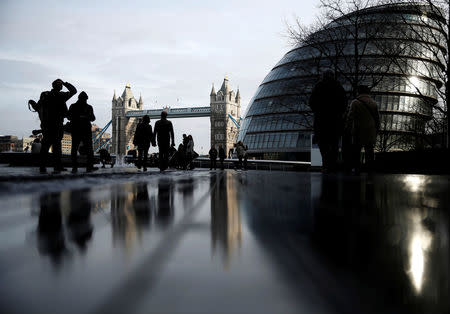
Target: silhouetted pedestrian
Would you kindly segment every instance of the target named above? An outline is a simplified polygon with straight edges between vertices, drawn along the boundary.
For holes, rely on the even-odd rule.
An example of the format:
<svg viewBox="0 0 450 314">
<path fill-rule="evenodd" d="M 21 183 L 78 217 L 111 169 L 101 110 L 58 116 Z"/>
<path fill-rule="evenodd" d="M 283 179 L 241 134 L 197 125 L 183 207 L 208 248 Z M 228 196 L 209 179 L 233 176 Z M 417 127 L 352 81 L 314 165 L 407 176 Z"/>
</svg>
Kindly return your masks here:
<svg viewBox="0 0 450 314">
<path fill-rule="evenodd" d="M 339 140 L 342 134 L 344 118 L 344 114 L 347 102 L 345 91 L 339 82 L 335 79 L 333 71 L 327 71 L 323 73 L 323 78 L 314 87 L 309 100 L 309 104 L 314 114 L 314 138 L 319 146 L 323 161 L 323 168 L 325 172 L 336 170 L 337 164 Z"/>
<path fill-rule="evenodd" d="M 54 173 L 59 173 L 62 169 L 61 157 L 62 153 L 61 148 L 61 142 L 64 134 L 63 125 L 64 119 L 67 114 L 67 108 L 66 101 L 76 94 L 77 92 L 76 88 L 68 82 L 64 82 L 59 78 L 52 83 L 52 90 L 42 92 L 38 103 L 39 111 L 40 109 L 39 116 L 41 120 L 41 127 L 43 136 L 40 153 L 40 173 L 46 173 L 46 166 L 49 149 L 52 145 L 54 161 Z M 67 88 L 68 92 L 61 92 L 63 86 Z"/>
<path fill-rule="evenodd" d="M 182 138 L 183 136 L 182 143 L 184 146 L 185 147 L 187 146 L 189 139 L 187 135 L 185 133 L 184 135 L 183 133 Z"/>
<path fill-rule="evenodd" d="M 152 128 L 150 124 L 150 119 L 148 115 L 145 115 L 142 120 L 138 125 L 135 132 L 133 143 L 137 147 L 138 155 L 137 166 L 139 170 L 143 166 L 143 171 L 147 171 L 147 164 L 148 152 L 151 142 L 155 146 Z"/>
<path fill-rule="evenodd" d="M 180 143 L 178 147 L 176 158 L 177 168 L 181 169 L 185 169 L 185 149 L 183 143 Z"/>
<path fill-rule="evenodd" d="M 41 150 L 41 142 L 39 138 L 36 138 L 33 142 L 31 146 L 31 153 L 34 154 L 39 154 Z"/>
<path fill-rule="evenodd" d="M 114 167 L 114 162 L 112 161 L 110 153 L 105 149 L 103 148 L 99 150 L 100 161 L 102 164 L 102 168 L 105 168 L 106 164 L 110 164 L 112 169 L 113 165 Z"/>
<path fill-rule="evenodd" d="M 67 117 L 71 122 L 72 146 L 71 150 L 72 166 L 72 173 L 77 173 L 78 169 L 78 163 L 77 156 L 80 143 L 83 142 L 83 147 L 86 153 L 86 171 L 91 173 L 94 169 L 93 164 L 92 129 L 91 121 L 95 121 L 95 118 L 92 106 L 87 103 L 88 96 L 83 90 L 78 97 L 78 101 L 70 106 Z"/>
<path fill-rule="evenodd" d="M 175 146 L 174 137 L 173 125 L 167 118 L 167 112 L 162 110 L 161 115 L 161 119 L 156 122 L 154 130 L 154 136 L 157 140 L 159 151 L 159 156 L 160 170 L 163 171 L 168 168 L 169 150 L 170 146 Z"/>
<path fill-rule="evenodd" d="M 364 85 L 360 85 L 358 88 L 358 96 L 352 101 L 348 115 L 347 120 L 348 127 L 351 131 L 353 151 L 352 164 L 358 174 L 361 168 L 360 155 L 361 150 L 364 146 L 366 164 L 368 171 L 372 170 L 374 158 L 374 148 L 376 141 L 376 137 L 380 126 L 380 122 L 378 108 L 376 103 L 370 96 L 370 91 L 368 87 Z"/>
<path fill-rule="evenodd" d="M 188 167 L 190 170 L 194 169 L 193 162 L 194 157 L 195 159 L 194 143 L 192 135 L 188 135 L 187 138 L 186 155 L 186 159 L 188 166 Z"/>
<path fill-rule="evenodd" d="M 210 163 L 210 170 L 214 169 L 212 168 L 216 169 L 216 161 L 218 153 L 216 148 L 213 145 L 209 151 Z"/>
<path fill-rule="evenodd" d="M 226 154 L 224 149 L 220 143 L 219 145 L 218 154 L 220 162 L 220 164 L 222 171 L 224 168 L 224 159 L 226 158 Z"/>
<path fill-rule="evenodd" d="M 242 141 L 239 141 L 236 146 L 236 152 L 238 159 L 238 168 L 243 169 L 245 170 L 247 167 L 247 156 L 246 149 L 247 151 L 247 146 L 244 145 Z M 244 160 L 244 164 L 243 162 Z"/>
<path fill-rule="evenodd" d="M 228 158 L 231 159 L 232 159 L 234 151 L 233 148 L 230 148 L 228 154 Z"/>
</svg>

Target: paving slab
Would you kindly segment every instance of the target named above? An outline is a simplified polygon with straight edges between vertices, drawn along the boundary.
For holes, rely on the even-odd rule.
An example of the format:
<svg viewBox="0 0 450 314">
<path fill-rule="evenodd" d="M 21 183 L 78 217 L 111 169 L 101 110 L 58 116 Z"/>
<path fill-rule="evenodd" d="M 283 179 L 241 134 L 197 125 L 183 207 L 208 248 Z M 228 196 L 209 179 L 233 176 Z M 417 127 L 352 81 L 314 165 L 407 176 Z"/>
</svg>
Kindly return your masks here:
<svg viewBox="0 0 450 314">
<path fill-rule="evenodd" d="M 0 181 L 0 313 L 303 313 L 449 313 L 449 176 L 429 175 L 351 175 L 266 171 L 205 170 L 160 172 L 155 168 L 144 174 L 131 167 L 104 169 L 89 175 L 42 176 L 26 168 L 0 167 L 0 177 L 16 179 Z"/>
</svg>

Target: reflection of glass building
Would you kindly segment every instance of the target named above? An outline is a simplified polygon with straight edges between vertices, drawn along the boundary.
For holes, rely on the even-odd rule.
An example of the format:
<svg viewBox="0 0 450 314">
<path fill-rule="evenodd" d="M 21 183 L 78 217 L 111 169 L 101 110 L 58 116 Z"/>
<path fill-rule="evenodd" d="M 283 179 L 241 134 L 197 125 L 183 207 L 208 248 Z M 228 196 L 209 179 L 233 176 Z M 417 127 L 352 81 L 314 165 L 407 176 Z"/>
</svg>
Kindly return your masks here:
<svg viewBox="0 0 450 314">
<path fill-rule="evenodd" d="M 425 124 L 432 116 L 431 104 L 437 104 L 437 96 L 435 86 L 439 86 L 435 73 L 439 66 L 438 57 L 424 48 L 420 40 L 413 40 L 413 30 L 418 32 L 432 43 L 438 53 L 446 48 L 441 46 L 443 36 L 435 26 L 439 18 L 426 14 L 427 6 L 415 7 L 403 5 L 388 5 L 374 7 L 349 14 L 329 24 L 325 29 L 310 36 L 311 43 L 300 44 L 285 55 L 264 79 L 250 102 L 238 137 L 248 146 L 250 155 L 260 158 L 269 159 L 305 160 L 309 158 L 312 118 L 308 102 L 310 93 L 324 68 L 340 69 L 338 77 L 351 98 L 352 84 L 355 80 L 355 72 L 359 75 L 358 84 L 366 84 L 373 87 L 372 92 L 379 106 L 381 117 L 381 130 L 379 140 L 385 150 L 400 149 L 408 149 L 415 145 L 420 134 L 425 133 Z M 358 37 L 360 49 L 357 72 L 355 65 L 356 55 L 355 51 L 354 22 L 357 18 L 360 32 Z M 388 58 L 387 49 L 396 53 Z"/>
</svg>

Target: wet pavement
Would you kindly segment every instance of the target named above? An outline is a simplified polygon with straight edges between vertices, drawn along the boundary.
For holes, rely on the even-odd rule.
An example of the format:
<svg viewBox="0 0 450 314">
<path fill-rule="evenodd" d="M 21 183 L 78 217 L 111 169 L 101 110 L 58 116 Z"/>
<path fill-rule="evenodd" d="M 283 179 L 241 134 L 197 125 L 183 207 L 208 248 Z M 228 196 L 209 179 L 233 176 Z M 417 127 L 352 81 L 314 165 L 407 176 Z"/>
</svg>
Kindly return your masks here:
<svg viewBox="0 0 450 314">
<path fill-rule="evenodd" d="M 26 175 L 34 180 L 20 180 L 20 170 L 5 169 L 0 175 L 0 307 L 0 313 L 378 313 L 449 313 L 449 176 L 385 175 L 365 176 L 323 175 L 319 173 L 253 171 L 171 171 L 161 174 L 155 169 L 146 174 L 130 169 L 117 168 L 94 176 L 61 176 L 41 181 L 37 174 Z"/>
</svg>

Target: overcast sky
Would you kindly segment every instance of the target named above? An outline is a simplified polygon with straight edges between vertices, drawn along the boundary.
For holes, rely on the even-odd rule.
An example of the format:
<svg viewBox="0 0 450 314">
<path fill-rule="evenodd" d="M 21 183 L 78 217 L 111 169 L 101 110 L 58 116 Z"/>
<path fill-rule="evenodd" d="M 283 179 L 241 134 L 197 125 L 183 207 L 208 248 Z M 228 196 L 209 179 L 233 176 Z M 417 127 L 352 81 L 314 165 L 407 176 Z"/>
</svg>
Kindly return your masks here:
<svg viewBox="0 0 450 314">
<path fill-rule="evenodd" d="M 249 101 L 265 76 L 290 48 L 286 35 L 285 20 L 292 21 L 295 14 L 307 23 L 311 22 L 318 11 L 317 0 L 196 1 L 192 0 L 140 1 L 80 1 L 40 1 L 0 0 L 0 134 L 27 136 L 40 125 L 37 115 L 27 110 L 27 99 L 38 99 L 41 91 L 51 89 L 51 82 L 57 77 L 74 84 L 79 91 L 86 90 L 97 117 L 96 123 L 103 126 L 111 119 L 111 100 L 115 89 L 119 96 L 128 82 L 137 100 L 142 93 L 145 109 L 159 108 L 163 106 L 208 106 L 212 82 L 219 89 L 226 74 L 233 89 L 240 88 L 242 98 L 243 114 Z M 193 134 L 197 152 L 207 152 L 210 141 L 209 118 L 173 119 L 178 144 L 182 133 Z M 75 103 L 76 95 L 67 104 Z"/>
</svg>

